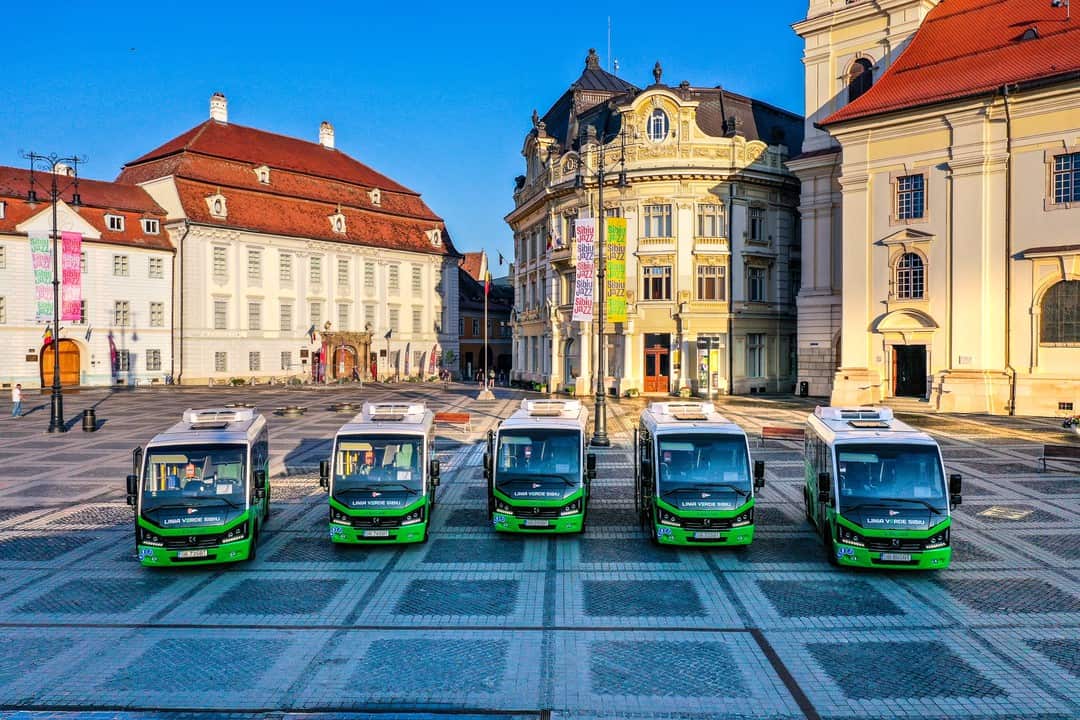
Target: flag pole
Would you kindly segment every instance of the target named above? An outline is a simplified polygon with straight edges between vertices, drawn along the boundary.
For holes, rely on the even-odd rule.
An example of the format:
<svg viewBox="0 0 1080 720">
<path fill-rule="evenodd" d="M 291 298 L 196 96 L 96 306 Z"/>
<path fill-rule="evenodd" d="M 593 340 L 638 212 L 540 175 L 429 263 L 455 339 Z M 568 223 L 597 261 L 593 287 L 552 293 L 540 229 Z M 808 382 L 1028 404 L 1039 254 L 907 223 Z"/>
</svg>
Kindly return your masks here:
<svg viewBox="0 0 1080 720">
<path fill-rule="evenodd" d="M 488 298 L 490 287 L 490 272 L 485 271 L 484 293 L 483 340 L 484 367 L 483 374 L 483 387 L 477 398 L 479 400 L 494 400 L 495 398 L 488 384 Z"/>
</svg>

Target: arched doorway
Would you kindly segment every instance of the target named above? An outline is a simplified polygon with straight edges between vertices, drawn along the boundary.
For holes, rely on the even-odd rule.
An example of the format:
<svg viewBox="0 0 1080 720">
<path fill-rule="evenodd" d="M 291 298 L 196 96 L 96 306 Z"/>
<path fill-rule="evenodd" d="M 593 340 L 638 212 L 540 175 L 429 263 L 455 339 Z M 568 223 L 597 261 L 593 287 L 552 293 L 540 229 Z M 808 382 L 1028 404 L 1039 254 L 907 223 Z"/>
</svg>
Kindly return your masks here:
<svg viewBox="0 0 1080 720">
<path fill-rule="evenodd" d="M 334 355 L 333 370 L 335 378 L 352 378 L 353 370 L 358 366 L 357 352 L 355 348 L 349 345 L 343 345 L 335 348 Z"/>
<path fill-rule="evenodd" d="M 78 386 L 81 381 L 81 357 L 79 348 L 75 341 L 67 339 L 59 340 L 60 381 L 62 386 Z M 40 356 L 40 370 L 42 387 L 51 387 L 53 380 L 54 358 L 54 342 L 43 347 Z"/>
</svg>

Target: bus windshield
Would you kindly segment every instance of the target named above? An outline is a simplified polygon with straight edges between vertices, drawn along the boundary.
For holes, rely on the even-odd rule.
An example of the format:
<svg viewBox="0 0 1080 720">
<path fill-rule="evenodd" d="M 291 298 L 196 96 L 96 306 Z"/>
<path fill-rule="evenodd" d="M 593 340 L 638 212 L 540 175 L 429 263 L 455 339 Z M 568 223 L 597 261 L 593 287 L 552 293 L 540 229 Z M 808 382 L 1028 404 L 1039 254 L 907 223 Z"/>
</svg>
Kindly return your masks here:
<svg viewBox="0 0 1080 720">
<path fill-rule="evenodd" d="M 947 504 L 943 471 L 937 447 L 930 445 L 857 444 L 843 444 L 836 447 L 838 476 L 837 480 L 841 512 L 861 505 L 869 507 L 899 503 L 912 505 L 913 510 L 931 510 L 942 513 Z"/>
<path fill-rule="evenodd" d="M 332 492 L 335 499 L 350 507 L 373 507 L 396 506 L 407 504 L 424 492 L 423 455 L 424 437 L 415 435 L 370 435 L 366 436 L 346 436 L 339 438 L 335 452 Z"/>
<path fill-rule="evenodd" d="M 185 527 L 222 524 L 239 515 L 247 505 L 247 448 L 243 445 L 185 445 L 168 447 L 154 447 L 149 449 L 144 470 L 141 503 L 141 512 L 157 524 L 166 527 Z"/>
<path fill-rule="evenodd" d="M 660 497 L 682 509 L 716 509 L 733 508 L 743 504 L 751 493 L 751 480 L 748 454 L 744 437 L 740 435 L 722 434 L 674 434 L 658 436 L 657 441 L 657 465 L 659 476 L 658 492 Z"/>
<path fill-rule="evenodd" d="M 500 432 L 495 461 L 495 484 L 499 490 L 514 499 L 557 499 L 565 497 L 581 487 L 582 479 L 581 467 L 582 437 L 580 431 L 547 429 L 513 429 Z"/>
</svg>

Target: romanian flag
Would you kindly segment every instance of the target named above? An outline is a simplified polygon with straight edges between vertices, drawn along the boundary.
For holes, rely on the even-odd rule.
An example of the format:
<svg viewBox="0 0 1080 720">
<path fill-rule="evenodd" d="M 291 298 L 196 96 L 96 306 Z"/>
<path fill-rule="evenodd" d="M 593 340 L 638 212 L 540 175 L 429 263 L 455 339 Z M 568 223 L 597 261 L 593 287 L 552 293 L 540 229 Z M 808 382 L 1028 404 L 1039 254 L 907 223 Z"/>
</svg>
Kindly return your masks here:
<svg viewBox="0 0 1080 720">
<path fill-rule="evenodd" d="M 486 272 L 485 275 L 484 292 L 486 297 L 489 293 L 490 289 L 490 285 L 491 279 L 490 272 Z"/>
<path fill-rule="evenodd" d="M 51 326 L 46 326 L 43 336 L 43 346 L 47 346 L 52 343 L 53 339 Z"/>
</svg>

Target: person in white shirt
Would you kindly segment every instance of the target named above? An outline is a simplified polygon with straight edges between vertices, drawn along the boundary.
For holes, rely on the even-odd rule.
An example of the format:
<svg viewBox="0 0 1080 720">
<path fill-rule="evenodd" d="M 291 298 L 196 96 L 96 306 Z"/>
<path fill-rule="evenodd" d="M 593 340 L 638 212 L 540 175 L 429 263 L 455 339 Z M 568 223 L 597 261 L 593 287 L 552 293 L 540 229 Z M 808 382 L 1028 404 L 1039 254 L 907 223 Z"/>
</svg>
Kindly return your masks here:
<svg viewBox="0 0 1080 720">
<path fill-rule="evenodd" d="M 21 384 L 16 384 L 12 391 L 12 403 L 13 401 L 12 417 L 17 418 L 21 417 L 22 392 L 21 388 Z"/>
</svg>

